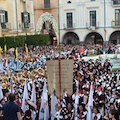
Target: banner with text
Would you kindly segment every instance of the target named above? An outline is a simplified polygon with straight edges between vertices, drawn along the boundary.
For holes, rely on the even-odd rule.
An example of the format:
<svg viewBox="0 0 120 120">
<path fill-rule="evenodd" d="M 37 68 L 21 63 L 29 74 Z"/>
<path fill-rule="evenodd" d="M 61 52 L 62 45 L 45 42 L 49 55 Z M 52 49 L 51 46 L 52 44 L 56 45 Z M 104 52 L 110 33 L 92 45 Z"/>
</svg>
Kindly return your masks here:
<svg viewBox="0 0 120 120">
<path fill-rule="evenodd" d="M 61 70 L 61 95 L 63 94 L 63 90 L 66 89 L 67 89 L 69 95 L 71 95 L 73 92 L 73 59 L 62 59 L 61 62 L 61 68 L 60 66 Z M 60 85 L 59 80 L 59 60 L 47 60 L 47 71 L 48 87 L 48 93 L 51 94 L 52 94 L 52 93 L 55 88 L 56 92 L 56 95 L 59 96 L 60 96 L 59 85 Z"/>
</svg>

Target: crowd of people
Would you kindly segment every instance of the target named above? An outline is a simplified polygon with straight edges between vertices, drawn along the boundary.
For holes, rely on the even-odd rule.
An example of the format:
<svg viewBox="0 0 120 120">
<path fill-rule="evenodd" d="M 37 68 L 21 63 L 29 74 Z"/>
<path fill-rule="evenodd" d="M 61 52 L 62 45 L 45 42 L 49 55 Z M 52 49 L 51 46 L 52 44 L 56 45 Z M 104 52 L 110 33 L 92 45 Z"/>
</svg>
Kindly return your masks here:
<svg viewBox="0 0 120 120">
<path fill-rule="evenodd" d="M 15 60 L 14 53 L 9 51 L 6 56 L 3 52 L 2 54 L 2 58 L 0 62 L 0 72 L 1 86 L 2 92 L 0 92 L 0 119 L 8 120 L 6 116 L 5 112 L 6 104 L 11 99 L 11 95 L 14 99 L 14 102 L 19 105 L 19 110 L 17 109 L 17 113 L 20 112 L 22 119 L 27 120 L 39 120 L 43 119 L 45 120 L 49 119 L 54 120 L 54 119 L 69 120 L 75 119 L 76 120 L 86 120 L 88 112 L 88 106 L 90 90 L 92 85 L 93 93 L 93 101 L 92 99 L 93 104 L 91 107 L 92 114 L 92 118 L 88 120 L 120 120 L 120 70 L 115 73 L 112 72 L 112 65 L 108 59 L 106 59 L 103 64 L 100 59 L 86 61 L 82 57 L 92 54 L 100 55 L 101 54 L 107 54 L 119 52 L 119 47 L 111 44 L 109 45 L 91 45 L 81 46 L 77 45 L 75 46 L 67 45 L 68 46 L 62 45 L 60 49 L 58 46 L 42 46 L 30 47 L 27 55 L 24 48 L 18 50 L 18 55 Z M 53 91 L 53 95 L 47 95 L 46 91 L 47 87 L 47 71 L 46 60 L 47 58 L 51 59 L 58 58 L 60 53 L 59 49 L 61 52 L 60 57 L 65 59 L 74 58 L 73 79 L 73 94 L 68 96 L 67 90 L 63 91 L 63 96 L 61 97 L 56 96 L 55 90 Z M 28 97 L 24 98 L 27 93 L 26 88 L 28 92 Z M 49 110 L 45 108 L 48 105 Z M 42 94 L 46 93 L 47 97 Z M 33 88 L 35 88 L 35 92 L 33 92 Z M 16 96 L 14 98 L 13 93 Z M 25 101 L 25 104 L 22 103 Z M 47 110 L 48 114 L 45 110 Z M 21 119 L 18 115 L 19 119 Z M 43 101 L 46 100 L 47 102 Z M 8 119 L 13 120 L 15 119 Z M 12 101 L 13 103 L 13 98 Z"/>
</svg>

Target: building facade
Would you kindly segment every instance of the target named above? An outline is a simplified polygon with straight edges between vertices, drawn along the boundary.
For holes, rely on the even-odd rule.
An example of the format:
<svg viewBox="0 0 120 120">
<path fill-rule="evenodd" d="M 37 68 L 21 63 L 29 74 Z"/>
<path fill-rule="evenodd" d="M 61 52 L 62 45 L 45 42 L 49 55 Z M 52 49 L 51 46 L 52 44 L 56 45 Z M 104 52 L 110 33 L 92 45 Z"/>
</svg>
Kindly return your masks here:
<svg viewBox="0 0 120 120">
<path fill-rule="evenodd" d="M 59 0 L 59 4 L 60 26 L 60 39 L 61 43 L 69 44 L 88 43 L 93 44 L 91 43 L 98 44 L 102 44 L 103 42 L 107 42 L 116 43 L 114 44 L 120 43 L 120 0 Z"/>
<path fill-rule="evenodd" d="M 0 36 L 10 36 L 21 35 L 21 34 L 23 35 L 27 33 L 29 34 L 33 34 L 34 30 L 34 14 L 33 1 L 31 0 L 0 0 Z"/>
<path fill-rule="evenodd" d="M 54 39 L 57 40 L 58 34 L 58 0 L 34 0 L 34 6 L 35 22 L 35 28 L 37 33 L 48 34 L 50 34 L 50 37 L 52 43 Z"/>
</svg>

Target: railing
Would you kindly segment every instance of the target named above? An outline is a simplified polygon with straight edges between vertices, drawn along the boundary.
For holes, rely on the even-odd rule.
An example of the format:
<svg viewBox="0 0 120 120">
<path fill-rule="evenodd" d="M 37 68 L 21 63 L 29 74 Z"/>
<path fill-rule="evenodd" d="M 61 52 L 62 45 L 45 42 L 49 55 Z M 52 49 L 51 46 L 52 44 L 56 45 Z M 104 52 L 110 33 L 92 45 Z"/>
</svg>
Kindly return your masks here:
<svg viewBox="0 0 120 120">
<path fill-rule="evenodd" d="M 3 31 L 9 31 L 11 28 L 11 24 L 9 23 L 1 23 L 2 32 Z"/>
<path fill-rule="evenodd" d="M 75 23 L 74 23 L 70 25 L 64 24 L 63 23 L 63 28 L 66 29 L 75 29 Z"/>
<path fill-rule="evenodd" d="M 113 1 L 113 5 L 117 5 L 120 4 L 120 0 L 111 0 Z"/>
<path fill-rule="evenodd" d="M 113 21 L 111 22 L 112 26 L 113 27 L 120 27 L 120 21 Z"/>
<path fill-rule="evenodd" d="M 20 29 L 25 30 L 29 30 L 33 28 L 33 23 L 22 23 L 22 27 L 21 25 L 22 28 Z"/>
<path fill-rule="evenodd" d="M 91 29 L 92 30 L 93 28 L 93 30 L 97 28 L 99 28 L 99 22 L 97 22 L 93 25 L 89 25 L 91 24 L 87 22 L 86 24 L 86 28 Z"/>
<path fill-rule="evenodd" d="M 113 6 L 120 6 L 120 0 L 113 0 L 111 1 L 112 5 Z"/>
</svg>

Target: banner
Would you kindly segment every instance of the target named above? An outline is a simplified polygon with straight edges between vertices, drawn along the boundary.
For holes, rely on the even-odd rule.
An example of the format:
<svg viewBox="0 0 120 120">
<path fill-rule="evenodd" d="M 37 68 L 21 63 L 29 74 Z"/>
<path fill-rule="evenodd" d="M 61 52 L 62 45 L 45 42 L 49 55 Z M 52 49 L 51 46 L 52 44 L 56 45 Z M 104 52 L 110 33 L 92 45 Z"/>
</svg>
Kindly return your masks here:
<svg viewBox="0 0 120 120">
<path fill-rule="evenodd" d="M 61 68 L 60 66 L 61 70 L 61 96 L 63 93 L 64 89 L 67 89 L 69 95 L 71 95 L 73 92 L 73 59 L 62 59 L 61 62 Z M 48 93 L 51 94 L 52 94 L 54 89 L 56 90 L 56 95 L 59 96 L 60 96 L 59 85 L 60 87 L 59 78 L 59 60 L 47 60 L 47 71 L 48 87 Z"/>
</svg>

